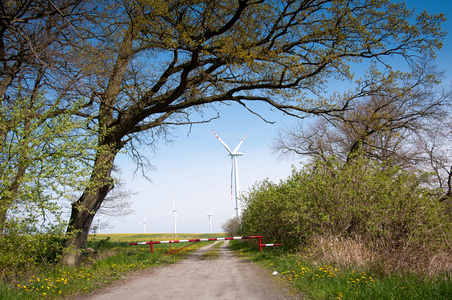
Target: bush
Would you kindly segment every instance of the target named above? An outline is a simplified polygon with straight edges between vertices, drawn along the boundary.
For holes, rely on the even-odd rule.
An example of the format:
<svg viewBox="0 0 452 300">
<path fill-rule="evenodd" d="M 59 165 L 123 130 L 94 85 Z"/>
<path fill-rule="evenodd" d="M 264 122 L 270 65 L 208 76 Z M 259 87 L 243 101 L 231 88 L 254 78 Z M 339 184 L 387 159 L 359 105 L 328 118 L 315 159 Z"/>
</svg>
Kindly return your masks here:
<svg viewBox="0 0 452 300">
<path fill-rule="evenodd" d="M 282 242 L 287 249 L 301 250 L 311 246 L 311 242 L 322 237 L 329 239 L 351 239 L 363 244 L 369 250 L 385 258 L 385 265 L 392 259 L 392 267 L 399 268 L 411 266 L 414 260 L 424 266 L 430 264 L 428 259 L 434 253 L 450 253 L 451 227 L 444 212 L 445 208 L 432 191 L 422 187 L 426 174 L 409 173 L 395 166 L 380 164 L 364 159 L 357 158 L 346 166 L 334 159 L 324 162 L 319 162 L 308 165 L 300 171 L 293 170 L 292 175 L 285 181 L 278 184 L 265 181 L 254 186 L 245 198 L 246 208 L 242 216 L 244 234 L 262 234 L 273 242 Z"/>
<path fill-rule="evenodd" d="M 222 226 L 223 231 L 229 236 L 234 236 L 238 235 L 241 231 L 241 219 L 238 217 L 235 217 L 228 219 Z"/>
<path fill-rule="evenodd" d="M 41 269 L 46 269 L 58 262 L 61 256 L 64 237 L 61 227 L 53 227 L 51 226 L 43 228 L 43 232 L 41 232 L 31 226 L 26 226 L 20 222 L 7 222 L 6 234 L 0 235 L 0 280 L 4 281 L 13 282 L 27 277 Z"/>
</svg>

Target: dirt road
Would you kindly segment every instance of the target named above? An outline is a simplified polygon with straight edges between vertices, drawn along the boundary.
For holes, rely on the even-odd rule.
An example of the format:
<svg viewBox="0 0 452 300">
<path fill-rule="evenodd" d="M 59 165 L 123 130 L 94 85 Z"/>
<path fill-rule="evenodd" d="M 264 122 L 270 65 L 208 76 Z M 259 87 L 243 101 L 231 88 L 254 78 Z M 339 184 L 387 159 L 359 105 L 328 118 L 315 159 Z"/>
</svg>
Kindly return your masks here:
<svg viewBox="0 0 452 300">
<path fill-rule="evenodd" d="M 272 276 L 271 272 L 237 257 L 227 246 L 228 240 L 220 248 L 220 257 L 216 259 L 200 259 L 203 252 L 208 251 L 212 244 L 198 250 L 188 258 L 179 262 L 165 267 L 143 271 L 130 276 L 104 289 L 96 291 L 83 299 L 87 300 L 162 299 L 256 299 L 262 300 L 273 299 L 298 299 L 296 295 L 290 293 Z"/>
</svg>

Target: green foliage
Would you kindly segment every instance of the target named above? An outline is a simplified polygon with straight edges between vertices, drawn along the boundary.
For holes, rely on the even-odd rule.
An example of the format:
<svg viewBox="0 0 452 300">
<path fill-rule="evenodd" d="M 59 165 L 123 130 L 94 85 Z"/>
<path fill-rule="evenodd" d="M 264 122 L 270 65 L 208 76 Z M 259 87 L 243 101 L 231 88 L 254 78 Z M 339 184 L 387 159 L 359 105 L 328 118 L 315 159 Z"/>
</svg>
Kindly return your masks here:
<svg viewBox="0 0 452 300">
<path fill-rule="evenodd" d="M 97 240 L 93 239 L 87 242 L 86 247 L 91 247 L 96 250 L 107 249 L 112 248 L 114 244 L 110 242 L 110 237 L 107 236 L 107 237 Z"/>
<path fill-rule="evenodd" d="M 0 270 L 1 278 L 15 280 L 35 270 L 55 263 L 60 256 L 64 228 L 67 224 L 61 217 L 63 201 L 68 201 L 73 193 L 82 190 L 90 167 L 86 164 L 91 150 L 91 136 L 85 132 L 82 137 L 79 132 L 86 124 L 86 120 L 81 121 L 73 115 L 82 103 L 65 104 L 65 109 L 58 108 L 58 102 L 51 102 L 41 95 L 33 96 L 18 92 L 15 99 L 6 99 L 0 109 L 0 179 Z"/>
<path fill-rule="evenodd" d="M 451 226 L 444 211 L 445 207 L 433 195 L 431 191 L 423 187 L 424 174 L 410 173 L 388 164 L 381 164 L 357 157 L 349 163 L 344 165 L 335 159 L 324 162 L 319 162 L 308 165 L 299 171 L 293 170 L 292 176 L 278 184 L 265 181 L 253 187 L 245 200 L 246 208 L 242 217 L 244 234 L 260 234 L 274 242 L 282 242 L 287 249 L 300 250 L 308 246 L 314 236 L 325 236 L 337 238 L 348 238 L 361 241 L 372 251 L 390 254 L 400 262 L 415 257 L 426 256 L 443 251 L 450 252 L 448 244 L 451 239 Z"/>
<path fill-rule="evenodd" d="M 30 222 L 26 226 L 34 227 L 38 219 L 49 222 L 49 218 L 58 218 L 57 214 L 60 210 L 57 200 L 64 198 L 70 198 L 73 193 L 82 190 L 90 168 L 86 164 L 86 160 L 89 156 L 89 151 L 93 149 L 90 135 L 85 133 L 80 136 L 80 131 L 86 124 L 86 120 L 80 120 L 73 116 L 81 104 L 76 102 L 71 105 L 67 104 L 64 110 L 60 109 L 56 103 L 50 103 L 42 96 L 31 97 L 18 93 L 13 101 L 4 101 L 4 105 L 0 109 L 1 120 L 0 127 L 0 233 L 6 230 L 11 232 L 8 223 L 15 222 Z"/>
<path fill-rule="evenodd" d="M 21 233 L 17 230 L 11 231 L 11 233 L 4 236 L 0 239 L 0 281 L 10 282 L 14 282 L 21 279 L 26 278 L 35 273 L 39 270 L 49 268 L 55 264 L 61 256 L 63 237 L 60 230 L 54 229 L 53 231 L 49 230 L 44 234 L 39 233 L 31 234 L 23 232 Z"/>
</svg>

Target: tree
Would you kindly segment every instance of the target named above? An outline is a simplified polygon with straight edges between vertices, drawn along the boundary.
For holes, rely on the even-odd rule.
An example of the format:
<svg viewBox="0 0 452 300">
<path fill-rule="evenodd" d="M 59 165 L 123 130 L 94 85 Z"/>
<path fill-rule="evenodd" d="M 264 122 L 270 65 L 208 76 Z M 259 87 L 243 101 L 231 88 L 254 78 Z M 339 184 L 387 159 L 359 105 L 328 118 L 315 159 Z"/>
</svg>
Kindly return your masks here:
<svg viewBox="0 0 452 300">
<path fill-rule="evenodd" d="M 452 195 L 452 170 L 451 159 L 452 155 L 451 150 L 452 141 L 450 117 L 433 122 L 429 128 L 419 136 L 417 146 L 422 155 L 416 162 L 418 167 L 419 168 L 430 171 L 433 175 L 428 183 L 433 188 L 437 188 L 443 196 L 439 197 L 441 201 L 446 201 L 451 205 Z M 449 208 L 449 214 L 451 212 Z"/>
<path fill-rule="evenodd" d="M 14 102 L 0 108 L 0 113 L 3 117 L 1 125 L 9 127 L 4 137 L 0 154 L 0 231 L 2 235 L 6 231 L 11 234 L 11 222 L 20 222 L 25 219 L 25 226 L 32 228 L 42 227 L 42 221 L 49 221 L 50 215 L 60 215 L 60 210 L 57 202 L 62 197 L 69 197 L 70 193 L 79 190 L 86 177 L 89 170 L 82 159 L 89 156 L 90 146 L 90 136 L 81 137 L 77 134 L 85 124 L 84 120 L 75 120 L 72 113 L 78 110 L 77 106 L 65 113 L 54 114 L 54 110 L 47 110 L 45 100 L 41 95 L 24 93 L 16 96 Z"/>
<path fill-rule="evenodd" d="M 3 1 L 0 8 L 0 104 L 9 99 L 16 92 L 18 88 L 23 89 L 29 84 L 33 87 L 37 75 L 47 79 L 46 84 L 48 88 L 58 89 L 67 96 L 70 88 L 75 88 L 73 84 L 78 75 L 70 73 L 78 68 L 73 65 L 77 62 L 74 55 L 67 43 L 74 40 L 78 33 L 75 29 L 82 20 L 82 12 L 88 15 L 88 9 L 82 0 L 57 0 L 47 1 L 25 0 L 21 1 L 10 0 Z M 22 77 L 20 87 L 17 82 L 18 77 Z M 40 85 L 45 84 L 43 79 Z M 67 85 L 72 82 L 71 87 Z"/>
<path fill-rule="evenodd" d="M 229 236 L 235 236 L 240 233 L 241 227 L 241 221 L 240 217 L 236 217 L 236 216 L 229 219 L 224 223 L 221 226 L 224 232 Z"/>
<path fill-rule="evenodd" d="M 435 171 L 436 175 L 435 186 L 446 190 L 448 174 L 448 160 L 444 154 L 439 153 L 439 148 L 446 149 L 443 143 L 439 144 L 440 140 L 444 142 L 449 139 L 450 132 L 442 123 L 450 118 L 450 107 L 452 100 L 450 92 L 445 91 L 440 88 L 439 81 L 441 74 L 433 68 L 428 60 L 424 60 L 418 65 L 414 65 L 410 74 L 405 74 L 397 81 L 393 80 L 380 84 L 373 94 L 351 99 L 348 110 L 331 115 L 326 118 L 319 118 L 310 124 L 300 123 L 297 128 L 290 128 L 281 131 L 276 140 L 273 148 L 283 156 L 293 154 L 310 156 L 314 159 L 326 160 L 334 156 L 339 158 L 344 162 L 348 163 L 358 154 L 380 162 L 388 162 L 402 166 L 406 169 L 417 169 L 421 168 L 425 171 Z"/>
<path fill-rule="evenodd" d="M 0 6 L 0 165 L 2 173 L 0 180 L 0 233 L 2 233 L 8 213 L 13 204 L 21 203 L 21 207 L 39 203 L 44 205 L 66 188 L 79 186 L 73 182 L 68 182 L 68 173 L 79 181 L 80 170 L 81 162 L 75 163 L 75 157 L 82 158 L 89 148 L 89 143 L 86 138 L 78 139 L 76 136 L 84 126 L 85 120 L 77 119 L 72 116 L 89 102 L 70 92 L 77 89 L 75 85 L 83 73 L 75 68 L 78 62 L 68 41 L 73 41 L 78 34 L 74 26 L 79 23 L 80 11 L 88 12 L 80 0 L 60 1 L 40 1 L 27 0 L 23 1 L 4 1 Z M 85 143 L 84 147 L 78 147 L 81 143 Z"/>
<path fill-rule="evenodd" d="M 394 4 L 387 0 L 371 1 L 273 1 L 255 0 L 215 1 L 145 0 L 133 2 L 121 1 L 106 4 L 99 2 L 99 8 L 105 17 L 99 19 L 99 34 L 108 31 L 112 33 L 110 39 L 101 40 L 93 38 L 82 43 L 80 51 L 87 50 L 84 56 L 91 65 L 103 66 L 94 72 L 90 80 L 94 103 L 89 112 L 94 118 L 97 131 L 97 150 L 89 184 L 78 200 L 74 202 L 67 232 L 72 235 L 65 242 L 65 248 L 77 250 L 84 246 L 94 215 L 113 186 L 111 171 L 117 152 L 130 147 L 144 131 L 153 138 L 164 132 L 168 126 L 198 122 L 193 113 L 226 101 L 236 102 L 255 113 L 246 103 L 261 101 L 288 115 L 311 114 L 327 114 L 345 109 L 344 103 L 339 101 L 318 102 L 314 99 L 326 85 L 326 78 L 352 80 L 351 64 L 367 59 L 380 63 L 387 57 L 399 55 L 409 62 L 413 55 L 432 55 L 440 46 L 444 34 L 439 27 L 444 19 L 442 15 L 430 15 L 425 12 L 416 16 L 401 3 Z M 78 256 L 77 251 L 67 251 L 63 263 L 76 265 Z"/>
</svg>

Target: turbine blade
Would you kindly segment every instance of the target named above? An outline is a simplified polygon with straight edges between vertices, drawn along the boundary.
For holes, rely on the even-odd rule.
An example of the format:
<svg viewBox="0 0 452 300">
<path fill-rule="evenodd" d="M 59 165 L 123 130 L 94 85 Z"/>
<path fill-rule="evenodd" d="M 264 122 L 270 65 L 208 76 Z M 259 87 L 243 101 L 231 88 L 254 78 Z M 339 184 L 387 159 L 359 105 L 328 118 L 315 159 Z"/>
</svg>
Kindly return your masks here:
<svg viewBox="0 0 452 300">
<path fill-rule="evenodd" d="M 245 135 L 234 150 L 233 153 L 235 154 L 238 150 L 243 142 L 247 136 L 248 135 Z"/>
<path fill-rule="evenodd" d="M 211 130 L 213 133 L 222 144 L 226 149 L 229 153 L 229 154 L 233 154 L 232 153 L 230 149 L 225 142 L 223 142 L 219 136 L 212 130 Z"/>
</svg>

